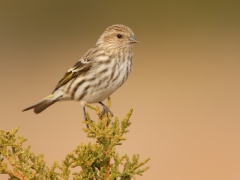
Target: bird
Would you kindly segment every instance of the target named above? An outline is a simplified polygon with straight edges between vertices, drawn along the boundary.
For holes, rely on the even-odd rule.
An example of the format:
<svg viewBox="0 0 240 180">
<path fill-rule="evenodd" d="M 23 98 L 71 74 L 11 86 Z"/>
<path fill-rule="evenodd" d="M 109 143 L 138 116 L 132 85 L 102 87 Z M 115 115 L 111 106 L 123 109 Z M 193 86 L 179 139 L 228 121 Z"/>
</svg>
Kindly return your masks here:
<svg viewBox="0 0 240 180">
<path fill-rule="evenodd" d="M 135 37 L 131 28 L 121 24 L 118 24 L 107 27 L 94 46 L 87 51 L 74 65 L 74 66 L 67 71 L 57 84 L 52 93 L 35 104 L 22 110 L 24 111 L 33 110 L 36 114 L 40 113 L 47 108 L 57 102 L 66 101 L 79 101 L 83 110 L 85 120 L 87 120 L 85 105 L 87 104 L 98 103 L 102 105 L 103 109 L 101 114 L 113 114 L 103 102 L 106 99 L 120 87 L 127 79 L 131 72 L 133 61 L 133 44 L 140 42 Z"/>
</svg>

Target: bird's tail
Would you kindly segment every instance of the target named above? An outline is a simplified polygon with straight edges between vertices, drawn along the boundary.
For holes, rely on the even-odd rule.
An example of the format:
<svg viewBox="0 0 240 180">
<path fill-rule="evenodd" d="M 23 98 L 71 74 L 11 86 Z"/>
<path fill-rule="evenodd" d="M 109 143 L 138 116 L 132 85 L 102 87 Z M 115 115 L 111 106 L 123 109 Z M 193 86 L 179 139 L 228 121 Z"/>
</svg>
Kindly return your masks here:
<svg viewBox="0 0 240 180">
<path fill-rule="evenodd" d="M 40 113 L 47 108 L 56 102 L 57 102 L 57 99 L 55 95 L 53 94 L 52 94 L 48 96 L 37 103 L 27 108 L 26 108 L 23 110 L 21 111 L 25 111 L 33 109 L 36 114 Z"/>
</svg>

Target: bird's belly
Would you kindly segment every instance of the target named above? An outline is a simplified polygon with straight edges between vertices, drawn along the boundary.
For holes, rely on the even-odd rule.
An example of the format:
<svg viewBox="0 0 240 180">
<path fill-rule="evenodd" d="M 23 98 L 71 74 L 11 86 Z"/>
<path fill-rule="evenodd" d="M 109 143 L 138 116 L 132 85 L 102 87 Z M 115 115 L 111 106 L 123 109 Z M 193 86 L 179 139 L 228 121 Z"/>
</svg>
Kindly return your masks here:
<svg viewBox="0 0 240 180">
<path fill-rule="evenodd" d="M 89 91 L 91 92 L 87 94 L 83 97 L 82 101 L 89 103 L 96 103 L 104 100 L 110 96 L 114 91 L 116 91 L 117 88 L 110 87 L 110 88 L 105 89 L 101 88 L 103 89 L 96 89 L 93 91 Z"/>
<path fill-rule="evenodd" d="M 120 75 L 119 76 L 115 78 L 115 80 L 107 78 L 106 77 L 104 81 L 97 81 L 97 78 L 96 80 L 92 85 L 86 86 L 84 84 L 78 88 L 74 96 L 74 100 L 89 103 L 97 103 L 106 99 L 120 87 L 126 79 Z"/>
</svg>

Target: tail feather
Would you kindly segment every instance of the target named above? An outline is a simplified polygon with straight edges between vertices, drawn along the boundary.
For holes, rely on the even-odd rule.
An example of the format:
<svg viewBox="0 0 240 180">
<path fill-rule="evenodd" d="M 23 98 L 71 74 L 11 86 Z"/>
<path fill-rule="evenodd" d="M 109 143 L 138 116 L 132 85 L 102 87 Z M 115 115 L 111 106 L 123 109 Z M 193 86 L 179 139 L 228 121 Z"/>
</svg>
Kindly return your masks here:
<svg viewBox="0 0 240 180">
<path fill-rule="evenodd" d="M 38 114 L 39 113 L 40 113 L 44 110 L 56 102 L 46 101 L 47 100 L 44 101 L 29 107 L 21 111 L 25 111 L 29 110 L 34 109 L 34 113 Z"/>
<path fill-rule="evenodd" d="M 39 102 L 29 107 L 22 110 L 23 111 L 27 111 L 33 109 L 36 114 L 40 113 L 47 108 L 56 102 L 56 100 L 54 100 L 50 97 L 52 96 L 49 96 L 45 98 Z"/>
</svg>

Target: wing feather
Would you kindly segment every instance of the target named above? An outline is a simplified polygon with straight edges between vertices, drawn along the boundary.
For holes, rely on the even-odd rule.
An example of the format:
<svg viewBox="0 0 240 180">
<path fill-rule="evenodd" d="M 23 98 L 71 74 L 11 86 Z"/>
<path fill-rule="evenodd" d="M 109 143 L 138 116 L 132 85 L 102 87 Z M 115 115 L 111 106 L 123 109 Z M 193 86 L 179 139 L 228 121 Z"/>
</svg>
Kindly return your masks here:
<svg viewBox="0 0 240 180">
<path fill-rule="evenodd" d="M 99 54 L 101 51 L 96 47 L 89 49 L 83 57 L 71 68 L 67 71 L 63 77 L 58 83 L 53 92 L 55 91 L 67 83 L 71 80 L 79 76 L 83 75 L 90 70 L 96 58 L 96 54 Z"/>
<path fill-rule="evenodd" d="M 53 92 L 55 91 L 67 83 L 74 78 L 76 78 L 78 76 L 83 75 L 88 71 L 89 71 L 91 67 L 91 63 L 82 63 L 82 61 L 80 60 L 73 66 L 74 67 L 68 70 L 68 71 L 58 83 Z"/>
</svg>

